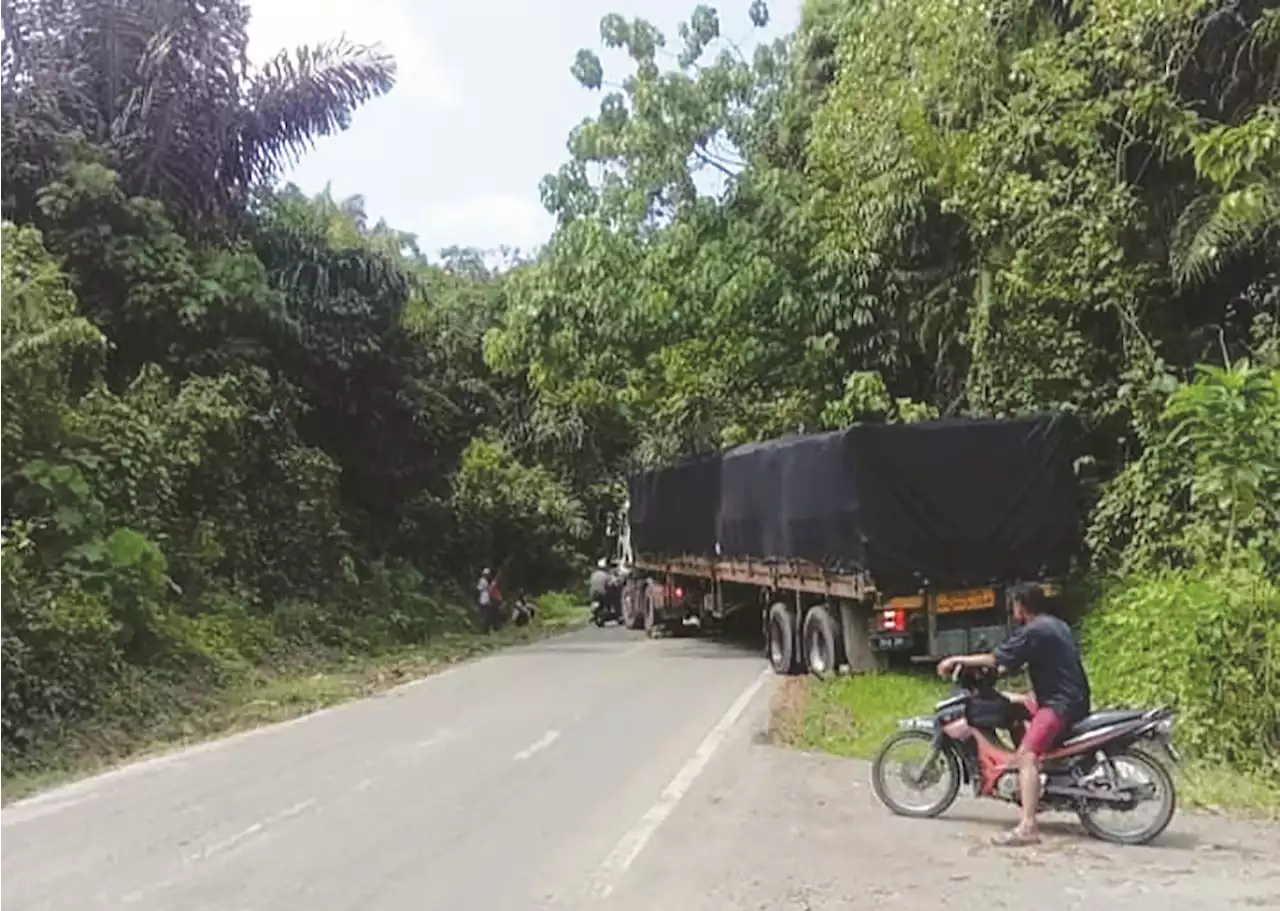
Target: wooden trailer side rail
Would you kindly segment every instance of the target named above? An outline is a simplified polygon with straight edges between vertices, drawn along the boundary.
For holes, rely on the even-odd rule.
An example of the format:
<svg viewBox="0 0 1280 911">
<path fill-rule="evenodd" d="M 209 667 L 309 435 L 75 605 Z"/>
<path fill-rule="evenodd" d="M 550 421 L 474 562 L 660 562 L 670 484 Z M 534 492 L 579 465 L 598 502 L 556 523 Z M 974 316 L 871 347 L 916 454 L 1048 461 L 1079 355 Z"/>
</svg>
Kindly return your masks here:
<svg viewBox="0 0 1280 911">
<path fill-rule="evenodd" d="M 704 557 L 687 556 L 674 558 L 637 555 L 633 566 L 656 574 L 698 577 L 721 583 L 737 583 L 782 590 L 797 591 L 859 602 L 876 594 L 876 588 L 864 574 L 833 573 L 816 564 L 803 561 L 770 561 L 747 559 L 729 559 L 715 560 Z"/>
</svg>

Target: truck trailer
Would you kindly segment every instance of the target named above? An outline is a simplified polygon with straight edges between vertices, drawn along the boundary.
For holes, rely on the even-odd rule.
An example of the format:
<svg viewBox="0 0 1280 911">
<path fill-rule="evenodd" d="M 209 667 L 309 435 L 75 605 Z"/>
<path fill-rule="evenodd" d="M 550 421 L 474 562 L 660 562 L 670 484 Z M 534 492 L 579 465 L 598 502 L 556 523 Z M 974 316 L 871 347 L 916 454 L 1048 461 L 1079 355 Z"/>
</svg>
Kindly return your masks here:
<svg viewBox="0 0 1280 911">
<path fill-rule="evenodd" d="M 902 424 L 858 424 L 840 430 L 751 444 L 636 474 L 628 479 L 628 501 L 618 531 L 623 623 L 655 635 L 694 624 L 705 630 L 741 611 L 758 612 L 770 664 L 780 674 L 876 670 L 893 655 L 919 661 L 992 648 L 1010 633 L 1009 588 L 1022 581 L 1039 581 L 1053 592 L 1071 572 L 1079 552 L 1080 529 L 1071 419 L 1059 413 L 1015 419 L 944 420 Z"/>
</svg>

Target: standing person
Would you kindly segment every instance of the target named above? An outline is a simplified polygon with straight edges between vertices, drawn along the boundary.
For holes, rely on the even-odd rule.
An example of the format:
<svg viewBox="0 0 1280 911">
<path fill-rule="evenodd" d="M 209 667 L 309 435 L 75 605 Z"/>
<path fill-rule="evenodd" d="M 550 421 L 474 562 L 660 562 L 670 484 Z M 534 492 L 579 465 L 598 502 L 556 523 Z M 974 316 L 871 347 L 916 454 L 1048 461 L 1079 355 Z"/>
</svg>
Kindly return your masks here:
<svg viewBox="0 0 1280 911">
<path fill-rule="evenodd" d="M 1001 675 L 1027 667 L 1032 683 L 1033 693 L 1014 698 L 1023 703 L 1031 719 L 1014 756 L 1019 773 L 1020 801 L 1020 821 L 1014 829 L 998 837 L 997 843 L 1012 846 L 1030 845 L 1039 842 L 1036 815 L 1041 792 L 1040 763 L 1045 753 L 1051 749 L 1062 734 L 1089 714 L 1091 695 L 1077 640 L 1066 621 L 1046 612 L 1044 589 L 1035 584 L 1024 584 L 1013 589 L 1013 613 L 1019 628 L 992 653 L 949 657 L 939 663 L 938 673 L 949 677 L 956 667 L 995 668 Z"/>
<path fill-rule="evenodd" d="M 504 601 L 499 581 L 501 573 L 501 568 L 490 584 L 488 591 L 493 630 L 501 627 L 505 621 L 504 608 Z"/>
<path fill-rule="evenodd" d="M 477 602 L 484 632 L 489 634 L 496 626 L 491 591 L 490 568 L 484 568 L 476 585 Z"/>
</svg>

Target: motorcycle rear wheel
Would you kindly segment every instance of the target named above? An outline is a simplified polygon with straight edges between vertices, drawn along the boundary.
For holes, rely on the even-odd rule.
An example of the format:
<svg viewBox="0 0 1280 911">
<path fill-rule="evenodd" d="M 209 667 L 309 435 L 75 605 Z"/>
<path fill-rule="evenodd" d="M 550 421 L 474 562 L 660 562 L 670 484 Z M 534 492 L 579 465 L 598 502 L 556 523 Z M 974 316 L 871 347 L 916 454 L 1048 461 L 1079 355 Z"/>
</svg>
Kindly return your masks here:
<svg viewBox="0 0 1280 911">
<path fill-rule="evenodd" d="M 933 818 L 946 811 L 957 798 L 961 783 L 959 761 L 952 750 L 941 749 L 925 771 L 909 766 L 895 770 L 891 755 L 903 746 L 922 746 L 928 749 L 933 739 L 932 734 L 918 730 L 906 730 L 894 734 L 882 746 L 874 758 L 871 773 L 872 788 L 878 799 L 896 815 L 914 818 Z M 942 784 L 941 796 L 936 800 L 918 805 L 910 805 L 892 796 L 888 784 L 894 776 L 909 788 L 916 786 L 906 778 L 909 773 L 923 772 L 930 784 Z"/>
<path fill-rule="evenodd" d="M 1171 822 L 1176 810 L 1176 791 L 1173 778 L 1162 762 L 1138 749 L 1128 748 L 1110 757 L 1113 764 L 1122 763 L 1135 767 L 1145 773 L 1145 777 L 1156 787 L 1156 795 L 1153 799 L 1159 801 L 1156 815 L 1150 823 L 1135 830 L 1124 830 L 1107 824 L 1104 813 L 1108 808 L 1101 804 L 1089 804 L 1077 810 L 1080 822 L 1089 834 L 1101 840 L 1123 845 L 1143 845 L 1149 843 L 1161 834 Z M 1121 816 L 1128 815 L 1122 811 Z"/>
</svg>

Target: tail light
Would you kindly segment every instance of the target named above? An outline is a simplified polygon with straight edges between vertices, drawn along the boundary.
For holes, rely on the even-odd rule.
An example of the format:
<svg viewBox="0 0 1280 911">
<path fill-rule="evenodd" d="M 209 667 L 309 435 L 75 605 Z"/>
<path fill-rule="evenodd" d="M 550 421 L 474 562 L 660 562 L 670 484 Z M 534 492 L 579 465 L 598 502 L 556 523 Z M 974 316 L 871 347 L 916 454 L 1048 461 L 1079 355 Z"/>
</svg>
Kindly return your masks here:
<svg viewBox="0 0 1280 911">
<path fill-rule="evenodd" d="M 906 632 L 906 611 L 902 609 L 887 608 L 878 611 L 877 627 L 880 632 Z"/>
<path fill-rule="evenodd" d="M 674 588 L 674 596 L 676 601 L 681 601 L 684 597 L 684 590 L 678 586 Z"/>
</svg>

